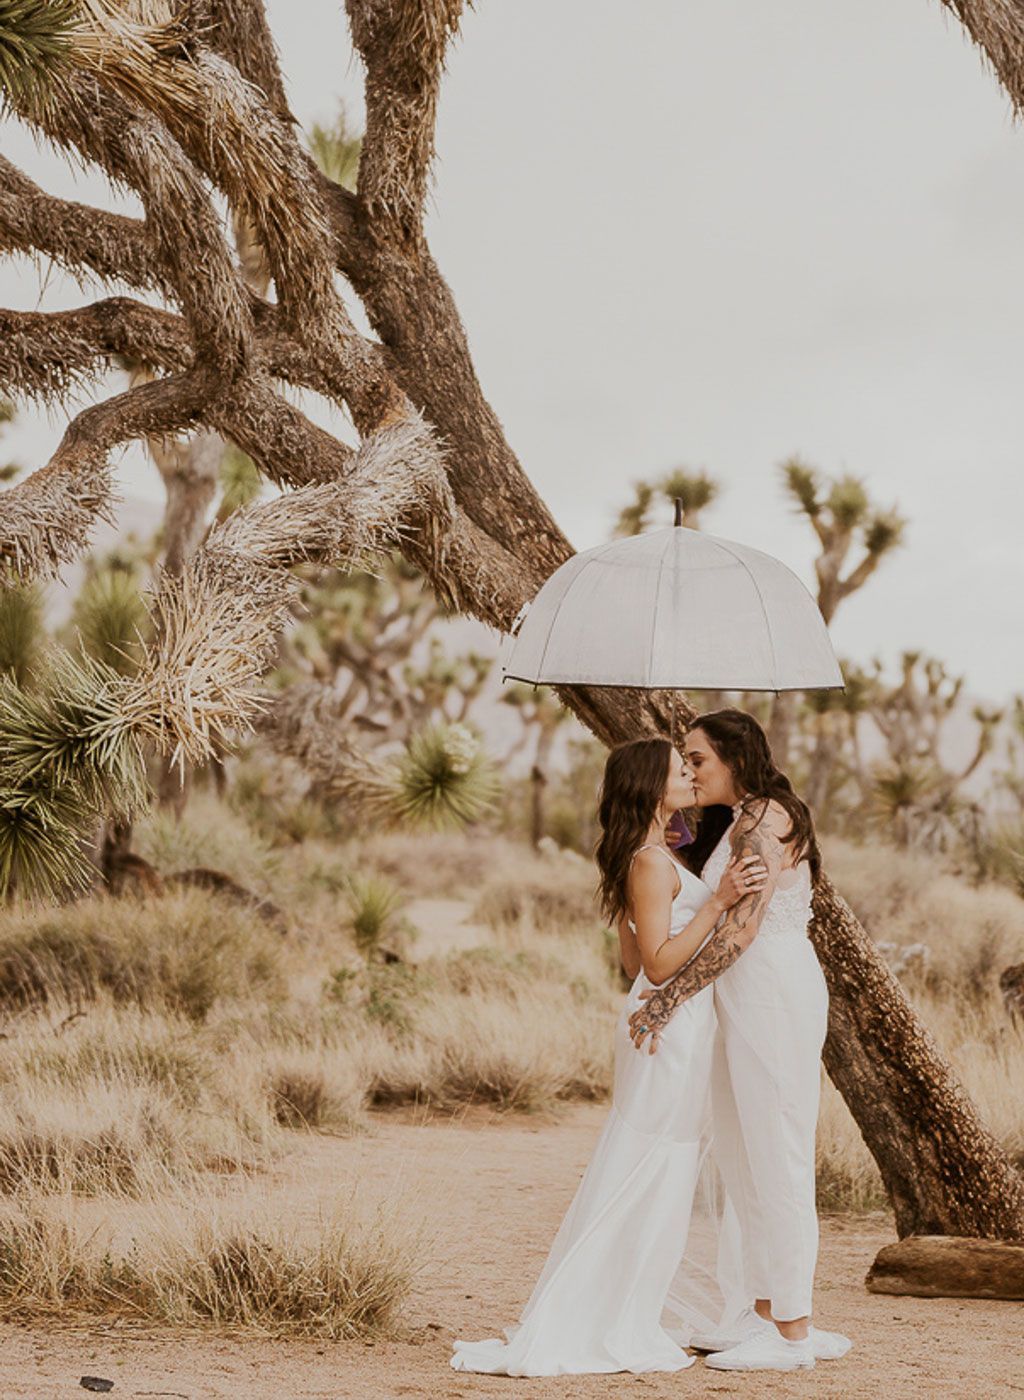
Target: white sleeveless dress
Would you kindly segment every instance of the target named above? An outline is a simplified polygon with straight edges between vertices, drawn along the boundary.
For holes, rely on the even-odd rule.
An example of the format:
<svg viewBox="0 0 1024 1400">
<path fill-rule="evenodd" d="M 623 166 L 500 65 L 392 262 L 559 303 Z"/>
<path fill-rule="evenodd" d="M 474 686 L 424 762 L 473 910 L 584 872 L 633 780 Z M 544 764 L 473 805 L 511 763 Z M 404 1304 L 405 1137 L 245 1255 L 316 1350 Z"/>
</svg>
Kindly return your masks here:
<svg viewBox="0 0 1024 1400">
<path fill-rule="evenodd" d="M 708 1115 L 715 1020 L 713 991 L 710 986 L 679 1007 L 664 1029 L 656 1055 L 636 1050 L 629 1036 L 628 1021 L 650 983 L 641 970 L 627 996 L 616 1027 L 613 1101 L 604 1129 L 517 1326 L 506 1331 L 506 1340 L 456 1341 L 451 1365 L 458 1370 L 521 1376 L 546 1376 L 572 1373 L 677 1371 L 694 1361 L 661 1326 L 668 1291 L 683 1258 Z M 675 936 L 690 922 L 712 893 L 704 882 L 673 859 L 681 882 L 671 908 L 670 936 Z"/>
</svg>

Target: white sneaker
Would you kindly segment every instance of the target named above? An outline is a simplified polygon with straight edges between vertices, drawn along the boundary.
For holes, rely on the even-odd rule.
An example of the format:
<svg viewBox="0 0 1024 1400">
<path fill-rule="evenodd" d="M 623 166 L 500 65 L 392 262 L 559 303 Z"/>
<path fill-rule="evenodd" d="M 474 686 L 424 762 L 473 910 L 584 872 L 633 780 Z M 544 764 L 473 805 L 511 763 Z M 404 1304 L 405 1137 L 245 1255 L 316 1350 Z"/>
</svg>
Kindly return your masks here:
<svg viewBox="0 0 1024 1400">
<path fill-rule="evenodd" d="M 732 1348 L 709 1355 L 706 1359 L 706 1365 L 714 1369 L 743 1371 L 766 1370 L 785 1371 L 814 1368 L 815 1356 L 810 1337 L 797 1341 L 791 1341 L 783 1337 L 773 1325 L 760 1329 Z"/>
<path fill-rule="evenodd" d="M 846 1355 L 852 1347 L 852 1340 L 840 1333 L 822 1330 L 811 1325 L 809 1329 L 809 1336 L 816 1360 L 827 1360 L 838 1359 Z"/>
<path fill-rule="evenodd" d="M 776 1331 L 774 1324 L 763 1318 L 752 1308 L 747 1308 L 721 1333 L 695 1334 L 687 1344 L 694 1349 L 707 1352 L 718 1352 L 733 1348 L 749 1338 L 765 1330 Z M 819 1329 L 811 1325 L 809 1329 L 809 1335 L 816 1360 L 838 1359 L 846 1355 L 852 1346 L 851 1340 L 842 1334 Z"/>
<path fill-rule="evenodd" d="M 698 1333 L 692 1336 L 688 1345 L 695 1349 L 707 1352 L 717 1352 L 729 1349 L 772 1324 L 761 1318 L 753 1307 L 748 1307 L 721 1331 L 716 1333 Z"/>
</svg>

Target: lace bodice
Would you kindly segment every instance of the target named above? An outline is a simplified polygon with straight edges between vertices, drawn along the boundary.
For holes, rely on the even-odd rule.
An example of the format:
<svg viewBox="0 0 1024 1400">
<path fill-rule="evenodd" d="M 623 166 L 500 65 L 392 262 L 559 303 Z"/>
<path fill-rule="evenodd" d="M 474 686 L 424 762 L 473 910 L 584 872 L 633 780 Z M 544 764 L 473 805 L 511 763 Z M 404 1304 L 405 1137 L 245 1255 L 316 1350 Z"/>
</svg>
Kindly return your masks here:
<svg viewBox="0 0 1024 1400">
<path fill-rule="evenodd" d="M 812 890 L 809 863 L 803 859 L 797 866 L 781 872 L 778 883 L 761 920 L 758 936 L 806 935 L 811 915 Z M 712 892 L 716 888 L 731 856 L 730 837 L 736 816 L 707 860 L 701 879 Z"/>
</svg>

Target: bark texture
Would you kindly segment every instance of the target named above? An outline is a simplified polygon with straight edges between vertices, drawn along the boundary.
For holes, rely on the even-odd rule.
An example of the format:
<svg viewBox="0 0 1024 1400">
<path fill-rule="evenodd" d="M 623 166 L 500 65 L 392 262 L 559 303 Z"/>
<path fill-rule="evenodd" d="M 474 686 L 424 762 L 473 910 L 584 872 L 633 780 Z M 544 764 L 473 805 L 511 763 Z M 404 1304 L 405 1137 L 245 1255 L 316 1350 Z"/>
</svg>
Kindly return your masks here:
<svg viewBox="0 0 1024 1400">
<path fill-rule="evenodd" d="M 829 1074 L 851 1109 L 884 1180 L 894 1211 L 899 1235 L 934 1234 L 1024 1239 L 1024 1180 L 985 1126 L 896 980 L 831 882 L 823 877 L 816 891 L 811 935 L 830 990 L 830 1019 L 823 1059 Z"/>
<path fill-rule="evenodd" d="M 9 163 L 0 160 L 0 249 L 44 252 L 72 270 L 167 298 L 162 310 L 121 295 L 78 311 L 47 315 L 1 312 L 0 381 L 24 397 L 52 400 L 95 380 L 114 353 L 130 353 L 164 376 L 87 409 L 72 422 L 50 463 L 0 496 L 0 558 L 25 577 L 57 568 L 83 548 L 97 519 L 111 510 L 109 453 L 129 439 L 204 429 L 233 440 L 288 492 L 218 526 L 154 598 L 158 642 L 124 702 L 144 732 L 180 760 L 204 761 L 235 728 L 251 725 L 260 706 L 252 691 L 289 606 L 289 566 L 305 558 L 340 563 L 397 545 L 426 576 L 441 600 L 502 630 L 572 549 L 522 470 L 478 381 L 457 307 L 423 237 L 423 218 L 437 100 L 446 50 L 460 18 L 460 0 L 346 0 L 352 34 L 365 66 L 368 122 L 356 195 L 331 183 L 300 144 L 261 0 L 200 0 L 182 12 L 189 43 L 150 54 L 140 82 L 137 43 L 126 43 L 123 27 L 100 33 L 104 48 L 72 47 L 58 104 L 19 113 L 64 150 L 94 162 L 141 197 L 145 220 L 117 217 L 45 195 Z M 903 1233 L 921 1229 L 1010 1237 L 1024 1232 L 1021 1180 L 986 1130 L 859 924 L 826 882 L 818 894 L 814 935 L 834 1002 L 825 1059 L 881 1168 Z M 670 728 L 664 698 L 630 690 L 562 688 L 559 697 L 607 744 Z M 1024 59 L 1020 15 L 1003 4 L 964 2 L 955 8 L 1017 99 Z M 276 293 L 272 303 L 246 285 L 210 191 L 218 191 L 263 248 Z M 362 440 L 358 451 L 315 425 L 282 394 L 279 381 L 315 389 L 347 412 Z M 361 300 L 378 340 L 360 336 L 343 300 L 338 272 Z"/>
</svg>

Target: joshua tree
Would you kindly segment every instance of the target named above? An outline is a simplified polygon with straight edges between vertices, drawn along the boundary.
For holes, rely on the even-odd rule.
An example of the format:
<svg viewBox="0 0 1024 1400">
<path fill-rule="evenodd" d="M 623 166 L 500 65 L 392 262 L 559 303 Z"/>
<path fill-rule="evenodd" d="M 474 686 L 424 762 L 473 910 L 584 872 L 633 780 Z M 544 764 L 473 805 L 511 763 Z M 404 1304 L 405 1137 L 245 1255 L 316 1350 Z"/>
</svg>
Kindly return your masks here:
<svg viewBox="0 0 1024 1400">
<path fill-rule="evenodd" d="M 506 762 L 529 741 L 531 735 L 535 736 L 532 762 L 530 770 L 530 829 L 531 843 L 536 850 L 546 832 L 545 809 L 545 794 L 549 782 L 551 753 L 557 731 L 569 715 L 569 711 L 560 704 L 548 688 L 531 686 L 520 681 L 505 687 L 502 696 L 503 702 L 515 708 L 523 725 L 520 740 L 506 757 Z"/>
<path fill-rule="evenodd" d="M 699 521 L 700 512 L 714 501 L 719 492 L 719 484 L 705 472 L 694 473 L 680 466 L 655 482 L 641 480 L 634 483 L 634 500 L 620 511 L 613 533 L 619 536 L 636 535 L 658 523 L 671 523 L 672 516 L 665 514 L 664 506 L 678 500 L 682 503 L 683 524 L 690 528 L 700 528 Z"/>
<path fill-rule="evenodd" d="M 68 312 L 0 314 L 0 383 L 24 398 L 65 400 L 120 352 L 149 364 L 160 377 L 80 411 L 48 464 L 0 495 L 0 551 L 23 578 L 45 573 L 82 550 L 95 520 L 111 509 L 108 455 L 123 441 L 203 427 L 237 444 L 285 493 L 236 513 L 210 532 L 178 577 L 162 574 L 151 597 L 156 636 L 137 675 L 110 680 L 90 730 L 131 744 L 149 739 L 178 760 L 201 760 L 265 708 L 257 687 L 295 593 L 290 566 L 310 560 L 339 566 L 397 546 L 423 573 L 442 602 L 504 630 L 571 549 L 511 451 L 477 381 L 458 311 L 425 241 L 423 214 L 443 59 L 460 20 L 462 0 L 346 0 L 352 36 L 366 72 L 367 124 L 354 194 L 323 173 L 299 141 L 260 0 L 202 0 L 172 16 L 169 1 L 117 6 L 110 0 L 28 0 L 5 11 L 1 75 L 9 105 L 43 136 L 136 192 L 145 208 L 142 221 L 54 199 L 6 161 L 0 161 L 0 236 L 3 248 L 49 255 L 79 275 L 137 290 L 151 299 L 118 295 Z M 816 891 L 813 936 L 832 991 L 826 1065 L 849 1103 L 882 1171 L 901 1230 L 1015 1236 L 1024 1233 L 1024 1183 L 984 1126 L 848 907 L 825 878 Z M 658 697 L 625 690 L 572 688 L 562 698 L 605 743 L 668 728 Z M 1024 100 L 1024 12 L 982 0 L 956 7 L 1019 106 Z M 274 284 L 273 302 L 254 293 L 240 274 L 210 190 L 250 223 Z M 281 381 L 316 391 L 347 409 L 361 443 L 354 449 L 312 423 L 281 391 Z M 338 272 L 365 309 L 375 338 L 360 335 L 339 289 Z M 50 766 L 47 791 L 56 802 L 62 769 Z M 61 709 L 65 732 L 78 722 Z"/>
<path fill-rule="evenodd" d="M 960 814 L 959 792 L 992 749 L 1004 711 L 977 704 L 971 711 L 977 727 L 973 754 L 960 769 L 950 769 L 941 752 L 941 738 L 946 724 L 961 695 L 964 678 L 950 676 L 944 663 L 916 652 L 905 652 L 901 659 L 901 679 L 895 686 L 885 686 L 876 680 L 868 708 L 887 745 L 888 759 L 874 775 L 875 802 L 890 825 L 900 846 L 915 844 L 941 850 L 960 834 L 955 820 Z"/>
<path fill-rule="evenodd" d="M 799 513 L 805 516 L 815 531 L 821 549 L 815 561 L 818 605 L 827 625 L 831 623 L 840 602 L 865 585 L 885 556 L 901 543 L 906 523 L 895 509 L 883 510 L 873 505 L 863 482 L 852 474 L 829 479 L 795 456 L 786 460 L 781 468 L 785 488 Z M 769 739 L 777 764 L 787 766 L 797 694 L 785 691 L 774 699 L 769 726 Z M 851 562 L 851 550 L 860 556 Z"/>
<path fill-rule="evenodd" d="M 11 401 L 0 397 L 0 432 L 14 419 L 16 412 L 15 406 Z M 21 469 L 16 462 L 8 462 L 0 466 L 0 483 L 10 482 L 17 476 Z"/>
</svg>

